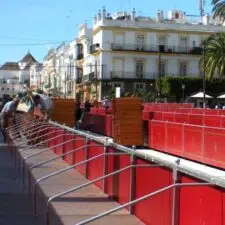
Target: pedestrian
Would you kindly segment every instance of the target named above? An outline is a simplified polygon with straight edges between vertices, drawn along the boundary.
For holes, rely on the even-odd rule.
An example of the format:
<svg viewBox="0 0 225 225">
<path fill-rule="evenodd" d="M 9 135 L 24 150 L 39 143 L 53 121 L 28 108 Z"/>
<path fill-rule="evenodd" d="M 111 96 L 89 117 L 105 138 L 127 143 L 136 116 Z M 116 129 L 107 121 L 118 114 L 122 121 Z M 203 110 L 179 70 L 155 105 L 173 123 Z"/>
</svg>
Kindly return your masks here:
<svg viewBox="0 0 225 225">
<path fill-rule="evenodd" d="M 36 106 L 40 107 L 40 109 L 44 115 L 44 119 L 47 120 L 50 118 L 52 112 L 53 104 L 51 99 L 50 98 L 50 97 L 40 94 L 36 94 L 36 96 L 35 94 L 33 98 L 34 104 L 34 106 Z"/>
<path fill-rule="evenodd" d="M 82 115 L 81 104 L 79 100 L 76 104 L 75 115 L 75 129 L 79 130 L 80 126 L 81 121 L 82 123 L 81 118 Z"/>
<path fill-rule="evenodd" d="M 13 100 L 6 103 L 1 111 L 1 127 L 4 140 L 5 143 L 6 141 L 6 129 L 10 124 L 15 123 L 15 115 L 17 107 L 20 101 L 20 97 L 18 96 L 16 96 Z"/>
<path fill-rule="evenodd" d="M 102 104 L 106 111 L 108 111 L 108 110 L 110 107 L 110 102 L 107 96 L 103 98 Z"/>
</svg>

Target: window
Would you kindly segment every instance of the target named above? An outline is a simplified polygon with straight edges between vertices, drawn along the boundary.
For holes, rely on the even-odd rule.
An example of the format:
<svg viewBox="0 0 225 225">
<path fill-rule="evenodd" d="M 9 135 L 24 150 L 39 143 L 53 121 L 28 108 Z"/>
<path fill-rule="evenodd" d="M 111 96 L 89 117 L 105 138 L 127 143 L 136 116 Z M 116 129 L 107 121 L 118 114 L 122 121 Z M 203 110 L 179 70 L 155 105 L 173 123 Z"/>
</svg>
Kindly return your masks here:
<svg viewBox="0 0 225 225">
<path fill-rule="evenodd" d="M 193 41 L 192 44 L 193 48 L 196 47 L 196 41 Z"/>
<path fill-rule="evenodd" d="M 186 54 L 187 50 L 187 37 L 181 37 L 180 40 L 180 52 L 185 52 Z"/>
<path fill-rule="evenodd" d="M 179 70 L 180 76 L 186 76 L 187 74 L 187 63 L 185 62 L 180 62 L 179 65 Z"/>
<path fill-rule="evenodd" d="M 3 91 L 6 89 L 2 88 L 2 92 Z"/>
<path fill-rule="evenodd" d="M 143 78 L 144 66 L 144 65 L 143 61 L 140 61 L 136 62 L 136 77 L 139 78 Z"/>
<path fill-rule="evenodd" d="M 142 35 L 138 35 L 137 38 L 137 50 L 144 50 L 144 36 Z"/>
<path fill-rule="evenodd" d="M 158 39 L 159 47 L 159 52 L 165 52 L 166 38 L 165 36 L 159 36 L 159 41 Z"/>
<path fill-rule="evenodd" d="M 142 83 L 136 83 L 135 85 L 135 89 L 138 90 L 144 90 L 145 89 L 145 85 Z"/>
</svg>

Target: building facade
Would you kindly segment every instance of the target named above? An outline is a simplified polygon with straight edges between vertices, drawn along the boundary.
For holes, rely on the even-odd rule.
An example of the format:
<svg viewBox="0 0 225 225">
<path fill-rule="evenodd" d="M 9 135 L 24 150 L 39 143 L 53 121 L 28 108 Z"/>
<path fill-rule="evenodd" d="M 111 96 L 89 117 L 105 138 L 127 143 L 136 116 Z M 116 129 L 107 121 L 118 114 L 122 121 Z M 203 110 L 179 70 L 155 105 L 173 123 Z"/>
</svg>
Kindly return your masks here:
<svg viewBox="0 0 225 225">
<path fill-rule="evenodd" d="M 29 52 L 18 62 L 7 62 L 2 66 L 0 68 L 0 95 L 1 97 L 5 94 L 12 96 L 19 92 L 24 92 L 26 85 L 26 87 L 30 85 L 30 77 L 31 67 L 34 65 L 38 64 L 37 60 L 34 58 L 30 52 Z"/>
<path fill-rule="evenodd" d="M 35 63 L 37 64 L 33 64 L 30 68 L 30 88 L 33 89 L 41 89 L 41 83 L 42 83 L 41 79 L 42 75 L 41 75 L 43 68 L 43 64 L 39 63 Z"/>
<path fill-rule="evenodd" d="M 130 13 L 125 12 L 116 14 L 112 16 L 104 9 L 95 16 L 93 28 L 89 29 L 85 23 L 80 28 L 77 40 L 77 58 L 76 81 L 76 92 L 82 96 L 82 99 L 88 98 L 90 99 L 94 98 L 100 100 L 112 89 L 119 86 L 123 89 L 130 92 L 137 90 L 145 91 L 151 88 L 155 79 L 164 76 L 189 76 L 196 77 L 201 76 L 201 72 L 199 64 L 200 58 L 202 54 L 202 42 L 211 34 L 224 30 L 225 28 L 217 24 L 207 15 L 197 21 L 190 20 L 182 11 L 176 10 L 170 11 L 165 19 L 162 11 L 158 11 L 156 18 L 144 17 L 137 16 L 135 10 Z"/>
</svg>

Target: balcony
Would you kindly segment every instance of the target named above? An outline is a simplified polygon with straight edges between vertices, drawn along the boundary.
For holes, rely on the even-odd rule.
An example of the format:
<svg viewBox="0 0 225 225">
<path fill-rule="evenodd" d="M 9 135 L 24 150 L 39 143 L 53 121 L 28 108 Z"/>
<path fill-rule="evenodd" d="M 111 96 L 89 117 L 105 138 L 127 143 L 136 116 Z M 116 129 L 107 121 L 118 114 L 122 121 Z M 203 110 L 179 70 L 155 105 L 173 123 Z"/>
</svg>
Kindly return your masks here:
<svg viewBox="0 0 225 225">
<path fill-rule="evenodd" d="M 176 46 L 158 45 L 146 45 L 128 44 L 117 44 L 113 43 L 111 46 L 112 50 L 117 51 L 133 51 L 140 52 L 165 53 L 184 54 L 188 54 L 201 55 L 202 53 L 202 48 L 200 47 L 193 47 L 189 48 L 189 47 Z"/>
<path fill-rule="evenodd" d="M 120 79 L 125 80 L 147 80 L 154 79 L 156 74 L 154 73 L 137 73 L 133 72 L 117 71 L 111 71 L 110 78 L 110 79 L 115 80 L 122 80 Z"/>
<path fill-rule="evenodd" d="M 90 54 L 92 54 L 99 50 L 100 45 L 98 43 L 96 44 L 92 44 L 90 47 Z"/>
<path fill-rule="evenodd" d="M 82 78 L 82 82 L 92 82 L 93 81 L 95 77 L 95 73 L 93 72 L 90 73 L 86 75 L 83 75 Z"/>
</svg>

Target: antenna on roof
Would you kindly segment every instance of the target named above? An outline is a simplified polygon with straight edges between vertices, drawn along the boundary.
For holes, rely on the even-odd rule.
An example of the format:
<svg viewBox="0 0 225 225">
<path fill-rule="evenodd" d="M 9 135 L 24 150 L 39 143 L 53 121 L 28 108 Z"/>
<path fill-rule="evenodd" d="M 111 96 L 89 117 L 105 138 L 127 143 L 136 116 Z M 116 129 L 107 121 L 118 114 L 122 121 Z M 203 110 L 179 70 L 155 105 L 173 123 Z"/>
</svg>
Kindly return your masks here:
<svg viewBox="0 0 225 225">
<path fill-rule="evenodd" d="M 205 4 L 205 0 L 199 0 L 199 8 L 201 19 L 204 15 L 205 11 L 204 12 Z"/>
</svg>

